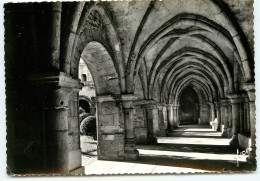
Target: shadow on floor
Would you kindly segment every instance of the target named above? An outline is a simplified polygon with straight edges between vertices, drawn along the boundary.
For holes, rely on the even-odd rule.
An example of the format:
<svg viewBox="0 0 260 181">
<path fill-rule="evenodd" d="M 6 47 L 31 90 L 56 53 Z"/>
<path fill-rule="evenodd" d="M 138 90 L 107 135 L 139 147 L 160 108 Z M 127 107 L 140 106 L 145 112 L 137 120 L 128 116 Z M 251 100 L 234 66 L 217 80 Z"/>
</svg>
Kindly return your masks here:
<svg viewBox="0 0 260 181">
<path fill-rule="evenodd" d="M 137 145 L 137 149 L 156 150 L 165 151 L 169 151 L 188 152 L 205 153 L 222 154 L 236 154 L 237 151 L 233 147 L 224 145 L 202 145 L 184 144 L 157 144 L 155 145 Z"/>
<path fill-rule="evenodd" d="M 157 156 L 153 155 L 149 155 L 145 154 L 147 155 L 140 155 L 137 161 L 133 161 L 133 163 L 137 163 L 148 164 L 165 166 L 182 167 L 212 171 L 251 171 L 255 170 L 254 166 L 252 166 L 245 162 L 240 162 L 238 167 L 236 161 L 218 160 L 217 159 L 213 160 L 201 159 L 200 160 L 192 159 L 191 157 L 181 156 L 171 156 L 161 155 Z M 219 156 L 221 157 L 221 153 Z"/>
</svg>

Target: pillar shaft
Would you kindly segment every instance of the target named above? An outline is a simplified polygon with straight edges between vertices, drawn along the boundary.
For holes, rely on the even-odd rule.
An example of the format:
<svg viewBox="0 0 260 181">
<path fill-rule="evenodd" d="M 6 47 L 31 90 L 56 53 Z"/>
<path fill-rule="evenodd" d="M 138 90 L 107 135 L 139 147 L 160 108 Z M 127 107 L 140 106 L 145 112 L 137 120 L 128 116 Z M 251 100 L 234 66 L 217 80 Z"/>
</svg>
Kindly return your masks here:
<svg viewBox="0 0 260 181">
<path fill-rule="evenodd" d="M 98 96 L 97 99 L 98 136 L 98 159 L 109 160 L 136 160 L 139 154 L 135 147 L 134 125 L 133 124 L 134 120 L 133 113 L 133 108 L 132 101 L 137 98 L 131 94 L 127 95 L 123 95 L 115 97 L 110 95 L 104 96 Z"/>
<path fill-rule="evenodd" d="M 214 121 L 215 117 L 215 107 L 214 103 L 209 102 L 208 104 L 210 105 L 210 120 L 213 121 Z"/>
<path fill-rule="evenodd" d="M 179 126 L 178 121 L 178 107 L 180 106 L 176 105 L 173 105 L 173 122 L 172 126 L 173 128 L 177 128 Z"/>
<path fill-rule="evenodd" d="M 230 142 L 230 145 L 237 147 L 239 146 L 238 140 L 238 136 L 240 120 L 240 108 L 241 98 L 236 94 L 232 94 L 228 96 L 230 98 L 232 109 L 232 138 Z"/>
<path fill-rule="evenodd" d="M 169 104 L 168 106 L 167 104 L 167 117 L 168 121 L 167 119 L 168 123 L 168 127 L 167 128 L 169 132 L 172 132 L 173 131 L 174 119 L 173 109 L 173 105 Z"/>
<path fill-rule="evenodd" d="M 222 122 L 221 117 L 221 111 L 220 102 L 215 102 L 216 111 L 218 123 L 218 126 L 217 131 L 221 131 L 222 130 L 221 123 Z"/>
<path fill-rule="evenodd" d="M 221 108 L 222 120 L 223 128 L 222 133 L 222 137 L 227 137 L 228 135 L 227 130 L 228 132 L 227 128 L 228 130 L 228 108 L 229 104 L 227 99 L 222 99 L 220 100 Z"/>
<path fill-rule="evenodd" d="M 159 129 L 160 131 L 159 130 L 159 135 L 157 136 L 164 136 L 166 135 L 164 121 L 163 104 L 157 104 L 158 112 Z"/>
<path fill-rule="evenodd" d="M 256 116 L 255 95 L 255 86 L 252 82 L 252 84 L 248 83 L 243 85 L 243 89 L 246 90 L 249 98 L 249 105 L 250 127 L 251 145 L 251 146 L 248 159 L 246 160 L 248 161 L 252 164 L 256 166 L 256 130 L 255 126 L 256 122 Z"/>
<path fill-rule="evenodd" d="M 168 117 L 166 116 L 168 116 L 167 112 L 167 108 L 165 104 L 163 107 L 163 114 L 164 128 L 167 135 L 168 129 Z"/>
<path fill-rule="evenodd" d="M 43 105 L 44 113 L 44 124 L 45 126 L 43 130 L 44 139 L 44 146 L 43 150 L 46 151 L 44 154 L 43 170 L 45 170 L 45 173 L 68 173 L 73 170 L 79 169 L 81 173 L 84 172 L 84 168 L 82 168 L 81 163 L 81 152 L 79 140 L 79 131 L 73 135 L 69 134 L 71 130 L 71 126 L 79 127 L 78 122 L 78 109 L 77 98 L 77 94 L 82 87 L 79 81 L 73 79 L 68 75 L 62 72 L 55 76 L 54 75 L 50 76 L 34 78 L 33 77 L 31 81 L 35 83 L 34 85 L 37 92 L 43 91 L 44 106 Z M 74 140 L 78 140 L 78 142 L 70 143 L 70 136 L 74 136 Z M 74 156 L 74 160 L 71 159 L 71 154 L 75 155 Z M 45 87 L 44 90 L 42 88 L 43 83 Z"/>
<path fill-rule="evenodd" d="M 147 104 L 145 105 L 147 113 L 147 119 L 148 137 L 148 141 L 147 139 L 148 144 L 153 144 L 157 143 L 156 138 L 157 135 L 158 137 L 159 127 L 158 110 L 156 102 L 152 101 L 147 101 Z"/>
</svg>

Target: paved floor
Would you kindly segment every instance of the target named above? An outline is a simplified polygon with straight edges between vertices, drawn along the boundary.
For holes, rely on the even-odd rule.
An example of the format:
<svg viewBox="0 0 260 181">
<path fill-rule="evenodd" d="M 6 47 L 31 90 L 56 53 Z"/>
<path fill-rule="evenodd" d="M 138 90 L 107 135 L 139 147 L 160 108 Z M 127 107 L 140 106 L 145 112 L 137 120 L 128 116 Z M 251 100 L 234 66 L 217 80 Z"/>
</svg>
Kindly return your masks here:
<svg viewBox="0 0 260 181">
<path fill-rule="evenodd" d="M 246 162 L 247 155 L 241 155 L 237 156 L 237 150 L 229 146 L 229 139 L 222 138 L 220 132 L 212 131 L 210 127 L 206 126 L 185 125 L 178 128 L 168 137 L 158 137 L 157 140 L 158 144 L 154 145 L 137 145 L 137 149 L 139 150 L 139 158 L 137 161 L 125 162 L 96 160 L 96 152 L 93 152 L 83 155 L 83 164 L 85 167 L 85 173 L 88 175 L 115 174 L 140 174 L 163 173 L 174 173 L 178 174 L 183 173 L 198 173 L 211 172 L 234 171 L 245 171 L 250 170 L 250 166 Z"/>
</svg>

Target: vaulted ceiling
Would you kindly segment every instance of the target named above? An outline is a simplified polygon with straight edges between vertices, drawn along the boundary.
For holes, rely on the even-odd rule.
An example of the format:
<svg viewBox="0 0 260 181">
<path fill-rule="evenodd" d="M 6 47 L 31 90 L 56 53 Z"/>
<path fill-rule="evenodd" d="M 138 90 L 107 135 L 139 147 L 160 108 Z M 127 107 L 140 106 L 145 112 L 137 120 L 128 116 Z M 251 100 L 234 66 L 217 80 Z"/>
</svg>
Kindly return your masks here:
<svg viewBox="0 0 260 181">
<path fill-rule="evenodd" d="M 228 5 L 224 1 L 211 0 L 167 0 L 163 1 L 140 1 L 81 3 L 73 6 L 64 3 L 63 8 L 71 10 L 64 12 L 63 28 L 69 29 L 77 34 L 66 50 L 71 50 L 70 56 L 64 57 L 65 62 L 70 62 L 70 67 L 63 66 L 64 71 L 69 71 L 72 75 L 76 73 L 77 67 L 77 60 L 81 55 L 86 45 L 90 42 L 95 41 L 101 43 L 112 59 L 109 63 L 103 64 L 104 70 L 113 65 L 118 76 L 120 89 L 123 93 L 138 92 L 140 98 L 157 100 L 163 102 L 174 102 L 185 87 L 192 86 L 203 94 L 207 101 L 226 97 L 228 94 L 238 92 L 242 83 L 254 81 L 253 67 L 254 67 L 252 44 L 252 12 L 248 6 L 252 6 L 252 0 L 242 1 L 228 1 Z M 242 7 L 249 11 L 244 12 Z M 65 38 L 65 42 L 71 41 Z M 67 24 L 73 25 L 68 28 Z"/>
</svg>

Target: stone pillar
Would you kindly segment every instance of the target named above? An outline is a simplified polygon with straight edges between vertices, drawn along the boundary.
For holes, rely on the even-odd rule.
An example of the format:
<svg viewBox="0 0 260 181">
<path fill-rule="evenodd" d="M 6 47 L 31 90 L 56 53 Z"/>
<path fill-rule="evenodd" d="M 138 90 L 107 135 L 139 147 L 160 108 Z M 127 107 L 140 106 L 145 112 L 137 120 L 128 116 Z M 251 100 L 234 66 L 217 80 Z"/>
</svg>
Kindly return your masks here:
<svg viewBox="0 0 260 181">
<path fill-rule="evenodd" d="M 256 116 L 255 95 L 255 85 L 252 83 L 248 83 L 243 85 L 243 89 L 246 90 L 249 98 L 250 119 L 250 128 L 251 142 L 251 146 L 249 154 L 249 157 L 247 159 L 248 162 L 254 165 L 256 165 L 256 130 L 255 126 L 256 122 Z"/>
<path fill-rule="evenodd" d="M 173 123 L 172 128 L 177 128 L 179 126 L 178 119 L 178 109 L 179 105 L 174 105 L 172 106 L 173 110 Z"/>
<path fill-rule="evenodd" d="M 228 129 L 227 131 L 228 127 L 228 108 L 229 104 L 227 99 L 221 99 L 220 102 L 221 106 L 222 122 L 223 126 L 224 124 L 222 132 L 222 137 L 228 137 Z"/>
<path fill-rule="evenodd" d="M 55 75 L 31 79 L 35 84 L 35 91 L 43 90 L 42 89 L 43 84 L 45 88 L 44 103 L 43 109 L 44 109 L 45 126 L 44 130 L 45 138 L 43 139 L 45 142 L 44 146 L 45 154 L 44 158 L 43 169 L 45 173 L 75 173 L 80 174 L 84 173 L 84 167 L 81 166 L 81 152 L 79 138 L 79 127 L 77 94 L 82 87 L 79 81 L 73 79 L 68 75 L 62 72 L 58 75 Z M 69 139 L 74 136 L 77 141 L 72 144 Z M 74 134 L 72 135 L 71 132 L 73 130 Z"/>
<path fill-rule="evenodd" d="M 216 111 L 218 123 L 218 126 L 217 131 L 222 131 L 221 122 L 222 122 L 221 117 L 221 111 L 220 106 L 220 102 L 215 102 Z"/>
<path fill-rule="evenodd" d="M 135 143 L 133 123 L 134 120 L 133 115 L 133 108 L 132 101 L 137 98 L 131 94 L 130 95 L 114 96 L 109 95 L 103 96 L 97 96 L 97 114 L 98 148 L 98 159 L 105 160 L 133 160 L 138 158 L 138 152 L 135 147 Z"/>
<path fill-rule="evenodd" d="M 168 121 L 167 114 L 167 107 L 165 104 L 163 107 L 163 115 L 164 127 L 166 135 L 168 132 L 167 127 L 168 129 L 168 123 L 167 119 Z"/>
<path fill-rule="evenodd" d="M 134 122 L 133 111 L 134 113 L 133 105 L 133 101 L 137 99 L 138 98 L 133 95 L 130 94 L 126 95 L 122 95 L 121 97 L 123 108 L 124 117 L 125 129 L 125 138 L 124 159 L 127 160 L 136 160 L 139 155 L 139 153 L 135 146 L 134 126 Z"/>
<path fill-rule="evenodd" d="M 228 95 L 229 100 L 230 98 L 232 109 L 232 134 L 233 134 L 231 139 L 230 144 L 231 145 L 235 147 L 239 147 L 238 136 L 240 120 L 240 107 L 241 99 L 239 95 L 235 94 L 232 94 Z"/>
<path fill-rule="evenodd" d="M 200 121 L 197 123 L 200 125 L 209 125 L 209 121 L 212 119 L 210 118 L 211 112 L 208 104 L 203 102 L 203 103 L 200 104 Z"/>
<path fill-rule="evenodd" d="M 136 144 L 147 144 L 147 132 L 148 132 L 147 128 L 147 124 L 146 107 L 144 105 L 146 104 L 146 100 L 136 100 L 138 101 L 134 101 L 135 117 L 134 126 L 135 138 Z"/>
<path fill-rule="evenodd" d="M 243 122 L 244 127 L 244 131 L 246 134 L 250 132 L 250 114 L 249 110 L 250 112 L 249 105 L 250 101 L 248 96 L 247 94 L 243 94 L 244 100 L 244 104 L 243 108 L 244 112 L 244 124 Z"/>
<path fill-rule="evenodd" d="M 179 104 L 176 109 L 176 118 L 177 126 L 181 125 L 180 124 L 179 117 L 179 107 L 180 109 Z"/>
<path fill-rule="evenodd" d="M 96 116 L 96 104 L 95 97 L 92 97 L 91 100 L 90 113 L 91 115 Z"/>
<path fill-rule="evenodd" d="M 155 101 L 147 101 L 146 108 L 147 115 L 147 119 L 148 137 L 148 141 L 147 139 L 148 144 L 153 144 L 157 143 L 156 136 L 158 135 L 159 129 L 158 111 L 158 109 Z"/>
<path fill-rule="evenodd" d="M 208 103 L 210 106 L 210 121 L 214 121 L 215 117 L 215 107 L 214 103 L 208 102 Z"/>
<path fill-rule="evenodd" d="M 167 128 L 168 132 L 173 132 L 173 127 L 174 123 L 173 116 L 173 105 L 172 104 L 168 104 L 167 107 L 167 117 L 168 127 Z"/>
<path fill-rule="evenodd" d="M 228 113 L 227 118 L 228 116 L 227 120 L 228 118 L 228 126 L 227 130 L 228 138 L 231 138 L 233 134 L 232 132 L 233 128 L 232 117 L 232 108 L 230 100 L 228 103 L 229 103 L 228 106 Z"/>
<path fill-rule="evenodd" d="M 157 104 L 158 111 L 159 127 L 160 132 L 158 136 L 164 136 L 166 135 L 164 122 L 164 118 L 163 113 L 164 115 L 163 110 L 163 104 L 159 104 L 161 103 Z"/>
</svg>

